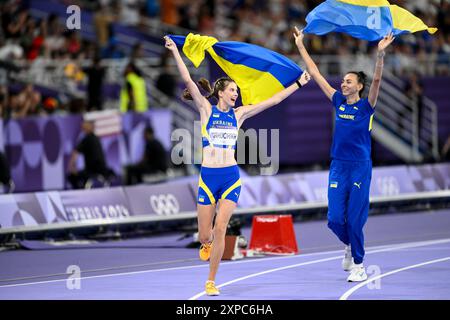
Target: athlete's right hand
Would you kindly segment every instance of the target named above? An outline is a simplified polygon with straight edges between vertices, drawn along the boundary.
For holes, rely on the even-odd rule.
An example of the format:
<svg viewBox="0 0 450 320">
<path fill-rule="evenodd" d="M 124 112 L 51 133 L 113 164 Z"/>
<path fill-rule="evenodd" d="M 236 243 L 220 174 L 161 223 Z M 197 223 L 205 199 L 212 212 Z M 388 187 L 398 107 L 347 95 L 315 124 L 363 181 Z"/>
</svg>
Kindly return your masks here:
<svg viewBox="0 0 450 320">
<path fill-rule="evenodd" d="M 165 47 L 171 51 L 172 51 L 172 52 L 177 50 L 177 47 L 175 43 L 170 37 L 166 36 L 164 38 L 165 42 L 166 40 L 165 45 Z"/>
</svg>

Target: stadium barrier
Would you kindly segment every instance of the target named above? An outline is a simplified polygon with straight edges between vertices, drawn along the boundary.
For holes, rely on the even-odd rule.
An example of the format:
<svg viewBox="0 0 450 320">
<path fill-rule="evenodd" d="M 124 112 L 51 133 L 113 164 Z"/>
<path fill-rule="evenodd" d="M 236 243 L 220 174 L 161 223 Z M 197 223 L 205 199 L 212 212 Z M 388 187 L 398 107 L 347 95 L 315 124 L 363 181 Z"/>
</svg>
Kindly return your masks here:
<svg viewBox="0 0 450 320">
<path fill-rule="evenodd" d="M 71 191 L 56 191 L 16 194 L 0 195 L 0 234 L 5 234 L 96 226 L 144 223 L 158 221 L 191 219 L 196 218 L 196 197 L 198 176 L 193 176 L 158 184 Z M 322 209 L 327 207 L 327 193 L 328 171 L 281 174 L 273 176 L 255 176 L 242 177 L 243 185 L 236 215 L 269 214 L 299 210 Z M 371 204 L 377 203 L 426 199 L 450 200 L 450 162 L 430 165 L 383 167 L 374 168 L 371 186 Z"/>
</svg>

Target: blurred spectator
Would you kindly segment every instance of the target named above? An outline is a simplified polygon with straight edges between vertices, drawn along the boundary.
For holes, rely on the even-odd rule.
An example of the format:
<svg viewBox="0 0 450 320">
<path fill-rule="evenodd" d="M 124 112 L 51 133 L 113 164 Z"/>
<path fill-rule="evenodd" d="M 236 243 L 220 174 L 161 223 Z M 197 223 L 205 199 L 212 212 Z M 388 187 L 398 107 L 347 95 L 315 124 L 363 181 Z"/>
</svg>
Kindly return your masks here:
<svg viewBox="0 0 450 320">
<path fill-rule="evenodd" d="M 174 98 L 177 84 L 176 77 L 172 74 L 170 65 L 169 64 L 169 56 L 166 54 L 164 54 L 161 59 L 160 69 L 162 69 L 160 73 L 156 82 L 156 88 L 171 98 Z"/>
<path fill-rule="evenodd" d="M 62 56 L 63 60 L 60 64 L 64 65 L 64 76 L 63 80 L 60 84 L 63 88 L 73 96 L 77 96 L 79 92 L 78 85 L 82 82 L 85 77 L 85 75 L 82 69 L 79 65 L 81 56 L 72 55 L 67 52 Z"/>
<path fill-rule="evenodd" d="M 143 58 L 145 57 L 145 53 L 144 53 L 142 44 L 141 42 L 137 42 L 132 48 L 130 54 L 130 59 L 131 61 L 135 61 L 137 59 Z"/>
<path fill-rule="evenodd" d="M 178 7 L 181 3 L 181 1 L 179 0 L 160 0 L 161 10 L 161 20 L 162 22 L 167 24 L 178 25 L 179 22 Z"/>
<path fill-rule="evenodd" d="M 46 36 L 44 41 L 45 51 L 45 57 L 50 58 L 54 58 L 64 48 L 65 42 L 63 35 L 62 27 L 58 20 L 57 14 L 51 14 L 47 17 L 46 26 Z"/>
<path fill-rule="evenodd" d="M 450 135 L 449 135 L 442 149 L 441 156 L 441 160 L 446 162 L 450 162 Z"/>
<path fill-rule="evenodd" d="M 4 187 L 4 191 L 7 193 L 12 193 L 14 190 L 15 186 L 13 181 L 11 177 L 10 168 L 7 160 L 4 154 L 0 151 L 0 182 Z"/>
<path fill-rule="evenodd" d="M 5 38 L 13 40 L 19 40 L 22 34 L 25 32 L 26 24 L 28 20 L 28 10 L 24 9 L 19 10 L 16 4 L 12 0 L 4 7 L 4 11 L 2 15 L 2 25 L 5 36 Z"/>
<path fill-rule="evenodd" d="M 31 34 L 31 40 L 26 54 L 28 60 L 32 61 L 43 54 L 45 50 L 45 40 L 47 29 L 46 21 L 44 20 L 43 20 L 35 24 L 39 27 L 33 27 L 34 30 Z"/>
<path fill-rule="evenodd" d="M 43 103 L 42 104 L 44 109 L 47 114 L 52 114 L 57 111 L 60 111 L 59 107 L 60 103 L 59 102 L 56 98 L 52 97 L 47 97 L 43 99 Z"/>
<path fill-rule="evenodd" d="M 159 1 L 157 0 L 146 0 L 145 10 L 148 16 L 152 18 L 153 18 L 157 17 L 160 13 L 160 8 Z"/>
<path fill-rule="evenodd" d="M 147 127 L 144 131 L 145 149 L 143 157 L 140 162 L 134 165 L 126 166 L 126 181 L 127 185 L 143 182 L 142 178 L 144 174 L 149 174 L 166 173 L 168 167 L 167 160 L 166 152 L 164 148 L 160 142 L 154 137 L 154 132 L 151 127 Z"/>
<path fill-rule="evenodd" d="M 118 47 L 117 39 L 115 37 L 111 37 L 108 42 L 107 46 L 101 50 L 101 58 L 104 59 L 120 59 L 125 57 L 125 55 L 123 51 Z"/>
<path fill-rule="evenodd" d="M 102 90 L 103 86 L 103 81 L 105 74 L 105 68 L 101 64 L 101 59 L 97 56 L 92 60 L 92 65 L 84 70 L 88 78 L 88 83 L 87 87 L 88 93 L 88 100 L 87 111 L 96 110 L 102 110 L 103 100 L 103 94 Z"/>
<path fill-rule="evenodd" d="M 185 4 L 178 7 L 178 14 L 180 18 L 178 25 L 179 27 L 190 30 L 193 30 L 197 28 L 197 24 L 195 11 L 195 7 L 191 4 Z"/>
<path fill-rule="evenodd" d="M 69 100 L 68 99 L 68 103 L 67 107 L 69 112 L 73 114 L 75 114 L 84 113 L 86 110 L 87 109 L 86 104 L 86 100 L 81 97 L 74 97 Z"/>
<path fill-rule="evenodd" d="M 202 34 L 209 35 L 214 34 L 215 28 L 215 20 L 213 16 L 212 16 L 209 8 L 205 6 L 202 6 L 199 13 L 198 18 L 198 31 Z"/>
<path fill-rule="evenodd" d="M 112 23 L 119 20 L 120 9 L 120 5 L 118 1 L 113 1 L 110 6 L 104 4 L 100 4 L 94 14 L 94 18 L 93 18 L 97 39 L 98 43 L 101 48 L 105 47 L 108 43 L 108 40 L 113 36 L 112 27 Z"/>
<path fill-rule="evenodd" d="M 68 180 L 72 187 L 72 188 L 77 189 L 84 188 L 88 179 L 93 178 L 101 177 L 108 180 L 114 173 L 107 167 L 104 154 L 100 140 L 94 133 L 94 122 L 85 120 L 82 124 L 82 130 L 85 135 L 72 153 L 69 163 L 69 171 Z M 77 171 L 76 165 L 79 154 L 83 154 L 85 166 L 83 170 Z"/>
<path fill-rule="evenodd" d="M 9 115 L 7 115 L 7 110 L 8 110 L 7 106 L 8 100 L 8 90 L 7 86 L 3 85 L 0 85 L 0 119 L 3 118 L 9 118 Z"/>
<path fill-rule="evenodd" d="M 0 59 L 18 59 L 22 58 L 24 54 L 24 50 L 21 44 L 21 37 L 26 33 L 28 18 L 28 11 L 19 7 L 19 3 L 15 1 L 9 1 L 1 5 L 1 18 L 0 18 L 2 29 L 2 34 L 0 54 Z"/>
<path fill-rule="evenodd" d="M 124 84 L 121 90 L 120 97 L 120 108 L 121 112 L 133 111 L 138 112 L 144 112 L 148 110 L 147 93 L 145 80 L 142 75 L 140 70 L 136 66 L 132 61 L 126 67 L 124 73 Z"/>
<path fill-rule="evenodd" d="M 22 118 L 29 115 L 35 115 L 42 114 L 41 101 L 41 93 L 35 90 L 33 84 L 27 84 L 21 91 L 15 94 L 10 94 L 9 106 L 11 109 L 11 118 Z"/>
<path fill-rule="evenodd" d="M 6 43 L 2 41 L 0 41 L 0 60 L 17 60 L 21 59 L 24 55 L 24 51 L 22 47 L 18 44 L 10 42 Z"/>
<path fill-rule="evenodd" d="M 119 3 L 121 4 L 120 11 L 120 22 L 126 25 L 138 26 L 140 19 L 139 8 L 140 0 L 123 0 Z"/>
<path fill-rule="evenodd" d="M 70 30 L 72 31 L 68 31 L 64 34 L 65 40 L 65 51 L 72 55 L 78 54 L 80 52 L 81 48 L 81 42 L 78 35 L 77 31 Z"/>
</svg>

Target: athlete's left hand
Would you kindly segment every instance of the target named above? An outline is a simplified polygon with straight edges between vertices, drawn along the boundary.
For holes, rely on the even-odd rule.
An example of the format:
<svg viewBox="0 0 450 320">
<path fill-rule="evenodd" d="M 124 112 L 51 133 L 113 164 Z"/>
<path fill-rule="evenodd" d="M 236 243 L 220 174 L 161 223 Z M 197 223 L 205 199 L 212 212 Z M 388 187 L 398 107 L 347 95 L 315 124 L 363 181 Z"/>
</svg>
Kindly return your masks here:
<svg viewBox="0 0 450 320">
<path fill-rule="evenodd" d="M 382 39 L 378 44 L 378 52 L 382 52 L 394 41 L 395 37 L 394 37 L 392 32 L 391 32 Z"/>
<path fill-rule="evenodd" d="M 311 78 L 310 74 L 306 71 L 304 71 L 301 76 L 299 81 L 302 86 L 306 85 L 310 80 Z"/>
</svg>

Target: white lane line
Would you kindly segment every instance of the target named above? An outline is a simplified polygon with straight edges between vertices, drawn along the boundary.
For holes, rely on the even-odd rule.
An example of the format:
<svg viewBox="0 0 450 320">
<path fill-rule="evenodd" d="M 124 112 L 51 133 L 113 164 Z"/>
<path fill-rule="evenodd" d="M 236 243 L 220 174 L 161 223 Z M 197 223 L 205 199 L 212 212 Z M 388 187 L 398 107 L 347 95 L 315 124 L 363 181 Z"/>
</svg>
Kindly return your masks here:
<svg viewBox="0 0 450 320">
<path fill-rule="evenodd" d="M 342 255 L 338 256 L 333 257 L 316 260 L 306 262 L 282 267 L 268 270 L 257 273 L 252 274 L 239 278 L 230 281 L 217 286 L 217 288 L 221 288 L 228 285 L 241 281 L 254 277 L 274 272 L 289 269 L 306 265 L 335 260 L 343 257 L 342 256 Z M 204 291 L 192 297 L 188 299 L 191 300 L 196 300 L 207 293 Z"/>
<path fill-rule="evenodd" d="M 195 265 L 158 269 L 129 272 L 84 277 L 78 278 L 71 278 L 71 281 L 110 277 L 139 274 L 179 270 L 209 267 L 209 264 L 202 264 L 200 265 Z M 410 248 L 410 247 L 430 245 L 450 242 L 450 238 L 446 239 L 404 243 L 400 244 L 378 246 L 366 249 L 370 249 L 377 250 L 372 252 L 372 253 L 376 252 L 389 251 L 397 249 Z M 323 255 L 343 252 L 343 250 L 332 250 L 334 251 L 309 253 L 309 254 L 298 255 L 258 259 L 228 262 L 221 264 L 221 267 L 228 265 L 232 265 L 245 263 L 266 262 L 283 259 L 304 258 L 319 255 Z M 4 288 L 43 284 L 68 281 L 66 279 L 57 279 L 53 280 L 34 282 L 4 285 L 0 285 L 0 289 Z M 333 257 L 333 259 L 342 258 L 342 255 L 337 257 Z M 321 261 L 322 259 L 314 261 Z"/>
<path fill-rule="evenodd" d="M 387 276 L 404 271 L 411 269 L 416 268 L 435 263 L 437 263 L 445 261 L 450 260 L 450 257 L 444 257 L 446 258 L 437 259 L 405 267 L 388 272 L 387 273 L 372 277 L 363 282 L 362 282 L 357 285 L 356 285 L 342 295 L 339 299 L 340 300 L 347 300 L 350 296 L 352 294 L 356 291 L 362 287 L 363 287 L 369 283 Z"/>
<path fill-rule="evenodd" d="M 209 267 L 209 264 L 201 264 L 197 265 L 194 265 L 177 267 L 157 269 L 128 272 L 108 274 L 104 275 L 92 276 L 77 278 L 71 278 L 71 281 L 76 280 L 83 280 L 88 279 L 109 277 L 127 275 L 158 272 L 167 271 L 179 270 L 183 270 L 197 268 L 202 268 Z M 232 264 L 252 263 L 257 262 L 265 262 L 282 259 L 303 258 L 320 255 L 334 254 L 335 253 L 341 252 L 344 250 L 333 250 L 335 251 L 319 252 L 297 255 L 277 257 L 270 257 L 262 259 L 254 258 L 256 259 L 227 262 L 221 264 L 221 267 Z M 35 282 L 28 282 L 16 284 L 0 285 L 0 289 L 3 288 L 25 286 L 30 285 L 51 283 L 67 281 L 66 277 L 65 279 L 60 279 L 43 281 Z"/>
<path fill-rule="evenodd" d="M 221 288 L 231 284 L 251 278 L 270 273 L 306 265 L 319 263 L 333 260 L 342 259 L 342 255 L 332 257 L 323 259 L 315 260 L 297 264 L 286 266 L 252 274 L 232 280 L 217 286 L 217 288 Z M 423 246 L 438 244 L 446 243 L 450 242 L 450 239 L 441 239 L 441 240 L 407 243 L 389 246 L 383 246 L 381 249 L 373 250 L 366 252 L 366 255 L 369 254 L 399 250 Z M 196 300 L 206 294 L 205 290 L 189 298 L 189 300 Z"/>
</svg>

